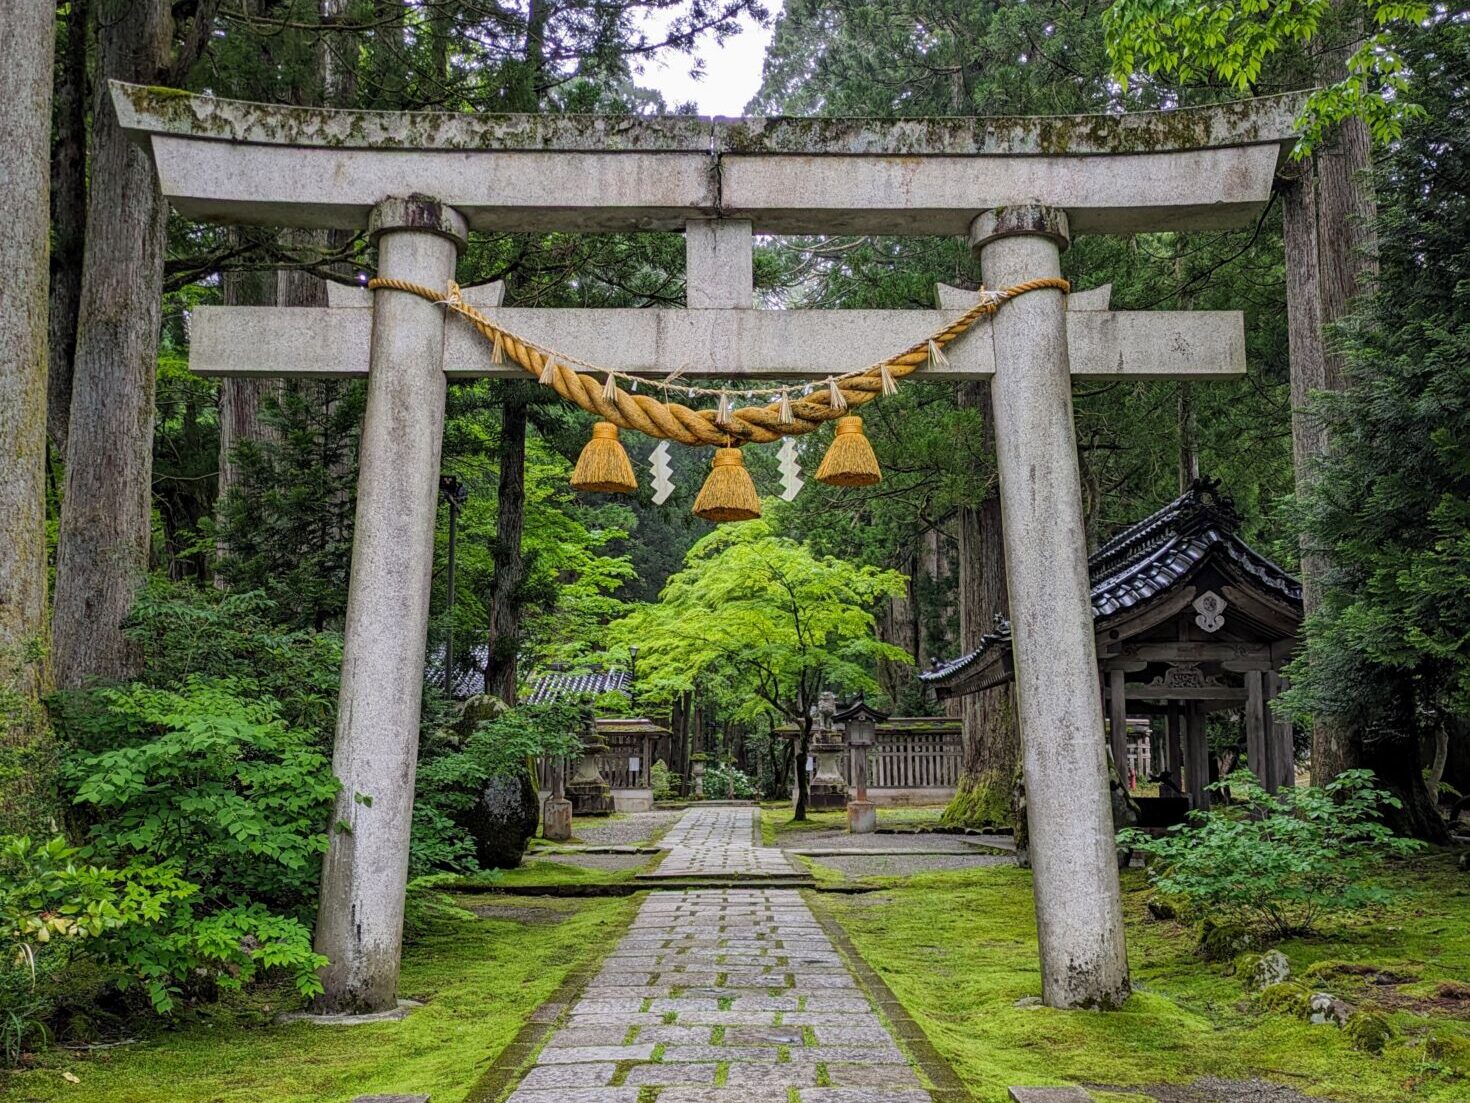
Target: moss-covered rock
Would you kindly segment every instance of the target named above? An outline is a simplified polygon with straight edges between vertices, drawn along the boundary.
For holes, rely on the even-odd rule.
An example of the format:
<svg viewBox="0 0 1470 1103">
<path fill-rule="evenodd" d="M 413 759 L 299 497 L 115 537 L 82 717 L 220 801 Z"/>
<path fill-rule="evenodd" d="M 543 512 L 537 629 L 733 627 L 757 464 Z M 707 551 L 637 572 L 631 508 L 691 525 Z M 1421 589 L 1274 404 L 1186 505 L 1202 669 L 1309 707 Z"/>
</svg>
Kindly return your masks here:
<svg viewBox="0 0 1470 1103">
<path fill-rule="evenodd" d="M 1265 1009 L 1298 1017 L 1305 1016 L 1310 1006 L 1311 992 L 1301 985 L 1290 981 L 1268 986 L 1256 995 L 1256 1002 Z"/>
<path fill-rule="evenodd" d="M 1387 1044 L 1395 1035 L 1395 1030 L 1386 1016 L 1379 1012 L 1371 1010 L 1359 1010 L 1349 1016 L 1344 1025 L 1344 1032 L 1353 1048 L 1363 1052 L 1375 1054 L 1381 1053 Z"/>
<path fill-rule="evenodd" d="M 1253 939 L 1248 929 L 1241 924 L 1232 922 L 1219 922 L 1207 917 L 1201 922 L 1199 934 L 1198 952 L 1206 961 L 1223 962 L 1232 960 L 1240 953 L 1251 948 Z"/>
<path fill-rule="evenodd" d="M 1470 1078 L 1470 1038 L 1454 1033 L 1444 1028 L 1436 1028 L 1425 1041 L 1425 1055 L 1429 1060 L 1439 1063 L 1460 1076 Z"/>
</svg>

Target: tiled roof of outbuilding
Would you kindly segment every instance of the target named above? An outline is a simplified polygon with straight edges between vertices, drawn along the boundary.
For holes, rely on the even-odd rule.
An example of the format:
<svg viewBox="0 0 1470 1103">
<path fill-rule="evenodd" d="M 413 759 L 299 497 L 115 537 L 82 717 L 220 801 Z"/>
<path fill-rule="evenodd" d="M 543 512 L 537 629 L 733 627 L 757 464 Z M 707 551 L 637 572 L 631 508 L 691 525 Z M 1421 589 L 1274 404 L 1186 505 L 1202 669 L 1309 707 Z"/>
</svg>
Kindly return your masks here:
<svg viewBox="0 0 1470 1103">
<path fill-rule="evenodd" d="M 1236 533 L 1240 519 L 1230 499 L 1220 494 L 1218 480 L 1198 479 L 1182 496 L 1108 540 L 1088 559 L 1094 621 L 1104 619 L 1158 597 L 1191 574 L 1206 557 L 1219 554 L 1228 561 L 1245 580 L 1278 601 L 1300 607 L 1302 585 L 1280 567 L 1248 546 Z M 918 677 L 928 685 L 941 686 L 980 664 L 998 644 L 1010 645 L 1010 622 L 998 615 L 993 631 L 983 636 L 977 649 L 965 655 L 937 663 Z"/>
</svg>

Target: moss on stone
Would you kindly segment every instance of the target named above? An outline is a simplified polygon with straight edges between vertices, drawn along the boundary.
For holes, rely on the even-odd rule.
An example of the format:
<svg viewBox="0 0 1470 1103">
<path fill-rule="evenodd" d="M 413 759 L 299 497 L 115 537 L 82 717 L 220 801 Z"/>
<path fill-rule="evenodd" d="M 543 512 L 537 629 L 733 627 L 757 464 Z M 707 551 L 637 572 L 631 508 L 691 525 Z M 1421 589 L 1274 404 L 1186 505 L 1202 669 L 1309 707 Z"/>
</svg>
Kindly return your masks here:
<svg viewBox="0 0 1470 1103">
<path fill-rule="evenodd" d="M 1256 1001 L 1263 1008 L 1297 1017 L 1304 1017 L 1308 1012 L 1312 993 L 1307 988 L 1293 981 L 1287 981 L 1268 986 L 1256 995 Z"/>
<path fill-rule="evenodd" d="M 1233 960 L 1237 955 L 1251 946 L 1253 939 L 1248 929 L 1241 924 L 1232 922 L 1219 922 L 1207 917 L 1201 922 L 1199 930 L 1198 952 L 1206 961 L 1221 962 Z"/>
<path fill-rule="evenodd" d="M 1353 1048 L 1361 1052 L 1379 1054 L 1393 1038 L 1396 1032 L 1387 1017 L 1380 1012 L 1366 1009 L 1352 1013 L 1344 1025 L 1344 1031 Z"/>
</svg>

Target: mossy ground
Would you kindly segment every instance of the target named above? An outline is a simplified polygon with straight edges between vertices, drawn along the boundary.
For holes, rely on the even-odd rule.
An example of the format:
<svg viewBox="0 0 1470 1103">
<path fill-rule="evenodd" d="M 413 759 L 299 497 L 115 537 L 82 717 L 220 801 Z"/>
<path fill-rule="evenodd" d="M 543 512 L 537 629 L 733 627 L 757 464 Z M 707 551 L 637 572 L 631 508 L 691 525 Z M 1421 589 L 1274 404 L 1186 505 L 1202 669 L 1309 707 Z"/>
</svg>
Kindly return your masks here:
<svg viewBox="0 0 1470 1103">
<path fill-rule="evenodd" d="M 35 1068 L 0 1076 L 0 1097 L 10 1103 L 160 1103 L 339 1103 L 365 1093 L 431 1093 L 435 1103 L 460 1103 L 488 1063 L 511 1041 L 535 1007 L 548 998 L 571 970 L 591 963 L 615 943 L 638 906 L 635 898 L 576 899 L 520 898 L 498 893 L 481 897 L 457 896 L 458 905 L 522 903 L 556 922 L 439 915 L 424 936 L 406 949 L 400 992 L 428 1002 L 401 1022 L 359 1026 L 270 1025 L 271 1013 L 296 1004 L 287 992 L 263 992 L 222 1003 L 171 1030 L 157 1030 L 137 1045 L 102 1051 L 87 1059 L 52 1049 Z"/>
<path fill-rule="evenodd" d="M 1470 881 L 1443 855 L 1395 867 L 1384 878 L 1400 895 L 1386 911 L 1333 923 L 1317 937 L 1279 943 L 1297 975 L 1319 960 L 1367 963 L 1416 980 L 1389 986 L 1350 972 L 1310 981 L 1356 1005 L 1384 1010 L 1397 1035 L 1378 1056 L 1356 1050 L 1342 1030 L 1308 1023 L 1259 1007 L 1227 965 L 1207 965 L 1195 955 L 1195 931 L 1182 923 L 1149 921 L 1143 904 L 1150 893 L 1138 871 L 1125 875 L 1125 907 L 1135 995 L 1119 1013 L 1016 1009 L 1015 1000 L 1041 994 L 1029 872 L 1007 866 L 892 880 L 884 893 L 855 897 L 822 895 L 814 899 L 838 918 L 865 959 L 878 972 L 982 1103 L 1003 1103 L 1008 1085 L 1105 1084 L 1128 1100 L 1130 1088 L 1209 1076 L 1274 1080 L 1306 1093 L 1357 1103 L 1408 1101 L 1464 1103 L 1470 1094 L 1470 1034 L 1470 1002 L 1429 998 L 1441 982 L 1470 977 Z"/>
</svg>

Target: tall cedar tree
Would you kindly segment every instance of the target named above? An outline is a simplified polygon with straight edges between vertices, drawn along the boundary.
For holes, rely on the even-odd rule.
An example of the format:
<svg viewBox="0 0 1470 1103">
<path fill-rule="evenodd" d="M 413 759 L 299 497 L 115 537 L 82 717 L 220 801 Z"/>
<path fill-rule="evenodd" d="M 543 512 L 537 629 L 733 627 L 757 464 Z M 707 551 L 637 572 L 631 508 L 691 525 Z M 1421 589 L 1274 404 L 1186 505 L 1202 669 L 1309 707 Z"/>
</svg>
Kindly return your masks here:
<svg viewBox="0 0 1470 1103">
<path fill-rule="evenodd" d="M 1406 38 L 1403 44 L 1425 114 L 1407 122 L 1402 140 L 1384 153 L 1376 172 L 1381 288 L 1337 329 L 1346 366 L 1346 392 L 1320 395 L 1315 406 L 1333 440 L 1333 449 L 1317 468 L 1317 483 L 1305 500 L 1305 543 L 1326 562 L 1319 608 L 1309 621 L 1307 655 L 1294 669 L 1294 703 L 1343 727 L 1361 748 L 1361 759 L 1404 804 L 1393 816 L 1400 831 L 1438 840 L 1446 833 L 1423 778 L 1424 749 L 1453 736 L 1463 742 L 1470 708 L 1470 117 L 1463 91 L 1470 83 L 1470 26 L 1447 20 Z"/>
</svg>

